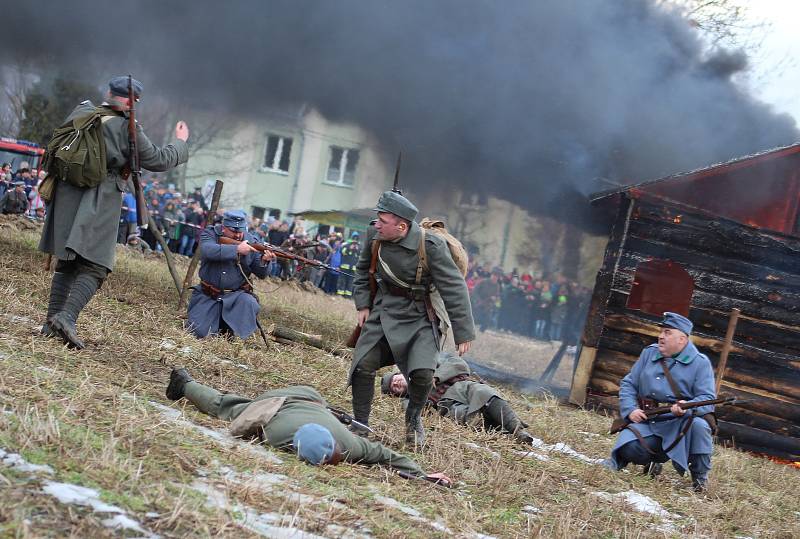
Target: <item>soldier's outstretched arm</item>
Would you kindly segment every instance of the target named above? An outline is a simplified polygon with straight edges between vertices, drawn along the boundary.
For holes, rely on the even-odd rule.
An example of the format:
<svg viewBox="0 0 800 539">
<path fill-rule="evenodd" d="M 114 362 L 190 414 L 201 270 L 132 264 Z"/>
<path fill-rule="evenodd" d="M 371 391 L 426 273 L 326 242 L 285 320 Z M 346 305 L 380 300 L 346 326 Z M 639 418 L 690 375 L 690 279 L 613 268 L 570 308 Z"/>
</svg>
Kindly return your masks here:
<svg viewBox="0 0 800 539">
<path fill-rule="evenodd" d="M 420 466 L 413 460 L 388 448 L 377 442 L 367 440 L 359 436 L 352 435 L 345 452 L 345 459 L 347 462 L 371 465 L 372 464 L 385 465 L 397 470 L 402 471 L 414 476 L 423 477 L 426 475 Z"/>
<path fill-rule="evenodd" d="M 152 143 L 146 135 L 140 125 L 137 124 L 137 145 L 140 161 L 140 166 L 145 169 L 156 172 L 166 171 L 188 161 L 188 146 L 186 142 L 178 139 L 167 145 L 161 148 Z"/>
</svg>

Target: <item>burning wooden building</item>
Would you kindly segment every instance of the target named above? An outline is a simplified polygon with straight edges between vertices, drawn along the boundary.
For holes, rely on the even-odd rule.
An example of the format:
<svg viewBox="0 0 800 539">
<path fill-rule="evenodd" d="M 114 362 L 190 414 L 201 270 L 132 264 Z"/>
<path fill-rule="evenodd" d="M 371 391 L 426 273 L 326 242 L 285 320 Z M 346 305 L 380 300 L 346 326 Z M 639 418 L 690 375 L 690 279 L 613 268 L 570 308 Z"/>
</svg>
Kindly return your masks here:
<svg viewBox="0 0 800 539">
<path fill-rule="evenodd" d="M 582 339 L 582 346 L 570 393 L 571 403 L 617 410 L 618 382 L 628 373 L 643 347 L 656 341 L 661 313 L 670 310 L 687 316 L 696 324 L 692 339 L 717 367 L 732 309 L 741 310 L 722 382 L 721 393 L 747 399 L 741 406 L 719 408 L 720 438 L 733 441 L 739 447 L 797 461 L 800 457 L 800 143 L 698 170 L 596 194 L 593 203 L 616 213 L 601 269 L 598 274 Z"/>
</svg>

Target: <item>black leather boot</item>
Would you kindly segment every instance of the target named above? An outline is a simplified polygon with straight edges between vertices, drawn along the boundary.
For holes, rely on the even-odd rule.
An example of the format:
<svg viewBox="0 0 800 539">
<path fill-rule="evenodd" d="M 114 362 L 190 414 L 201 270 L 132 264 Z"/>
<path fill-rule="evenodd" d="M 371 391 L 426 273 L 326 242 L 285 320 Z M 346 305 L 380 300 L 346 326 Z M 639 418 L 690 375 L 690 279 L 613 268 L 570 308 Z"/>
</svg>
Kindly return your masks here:
<svg viewBox="0 0 800 539">
<path fill-rule="evenodd" d="M 94 295 L 103 281 L 92 275 L 80 272 L 75 278 L 69 295 L 62 310 L 48 320 L 50 327 L 60 335 L 69 348 L 84 349 L 84 344 L 77 335 L 76 322 L 80 313 Z"/>
<path fill-rule="evenodd" d="M 193 381 L 193 379 L 185 368 L 173 368 L 170 375 L 170 380 L 166 390 L 166 397 L 171 400 L 176 401 L 184 397 L 184 391 L 186 383 Z"/>
<path fill-rule="evenodd" d="M 359 422 L 365 425 L 369 425 L 369 419 L 371 411 L 371 405 L 374 397 L 375 385 L 375 373 L 356 368 L 351 379 L 352 385 L 352 398 L 353 416 Z M 350 426 L 350 430 L 355 433 L 362 436 L 366 436 L 370 433 L 366 430 Z"/>
<path fill-rule="evenodd" d="M 424 444 L 425 438 L 425 433 L 421 417 L 422 406 L 416 406 L 409 403 L 405 416 L 405 440 L 407 444 L 416 447 L 420 447 Z"/>
<path fill-rule="evenodd" d="M 74 273 L 54 272 L 52 279 L 47 311 L 46 320 L 41 329 L 41 334 L 46 337 L 55 337 L 59 334 L 50 327 L 49 320 L 56 314 L 62 310 L 68 298 L 73 283 L 75 279 Z"/>
</svg>

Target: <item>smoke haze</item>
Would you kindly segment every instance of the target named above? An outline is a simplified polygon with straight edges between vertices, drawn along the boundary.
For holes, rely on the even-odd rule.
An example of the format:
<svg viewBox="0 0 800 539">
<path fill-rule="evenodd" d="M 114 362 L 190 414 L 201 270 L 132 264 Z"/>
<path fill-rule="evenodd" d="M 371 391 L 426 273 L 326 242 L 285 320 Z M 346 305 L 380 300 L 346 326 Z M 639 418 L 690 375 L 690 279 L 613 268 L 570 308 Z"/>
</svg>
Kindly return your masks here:
<svg viewBox="0 0 800 539">
<path fill-rule="evenodd" d="M 5 62 L 32 57 L 98 83 L 113 74 L 135 73 L 149 90 L 189 104 L 257 117 L 268 106 L 310 104 L 330 119 L 357 123 L 376 134 L 388 155 L 404 150 L 403 179 L 417 190 L 438 181 L 507 198 L 535 211 L 545 211 L 577 220 L 587 205 L 580 196 L 599 187 L 592 180 L 600 175 L 622 183 L 664 175 L 797 141 L 794 122 L 742 92 L 730 77 L 747 67 L 746 55 L 732 50 L 706 55 L 697 31 L 676 14 L 642 0 L 592 1 L 452 0 L 354 1 L 257 0 L 228 2 L 203 0 L 190 2 L 141 1 L 115 4 L 84 2 L 4 2 L 4 44 L 0 57 Z"/>
</svg>

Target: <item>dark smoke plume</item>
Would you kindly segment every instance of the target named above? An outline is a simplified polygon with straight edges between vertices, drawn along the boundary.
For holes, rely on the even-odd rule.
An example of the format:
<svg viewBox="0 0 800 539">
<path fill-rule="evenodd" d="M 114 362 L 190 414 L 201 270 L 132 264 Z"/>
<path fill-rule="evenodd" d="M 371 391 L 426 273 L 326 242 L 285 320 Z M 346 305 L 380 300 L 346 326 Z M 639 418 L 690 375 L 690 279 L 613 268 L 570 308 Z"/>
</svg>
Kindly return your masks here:
<svg viewBox="0 0 800 539">
<path fill-rule="evenodd" d="M 747 65 L 744 54 L 724 51 L 706 56 L 698 32 L 676 14 L 642 0 L 599 2 L 592 0 L 475 0 L 197 1 L 148 1 L 117 3 L 29 1 L 4 3 L 2 61 L 33 57 L 100 81 L 111 74 L 137 73 L 148 89 L 191 104 L 257 117 L 264 108 L 309 103 L 331 119 L 355 122 L 377 134 L 387 154 L 404 150 L 404 178 L 417 192 L 436 181 L 507 198 L 531 209 L 577 220 L 586 207 L 579 195 L 598 187 L 591 180 L 600 175 L 621 183 L 664 175 L 795 141 L 798 137 L 794 122 L 744 93 L 730 78 Z"/>
</svg>

